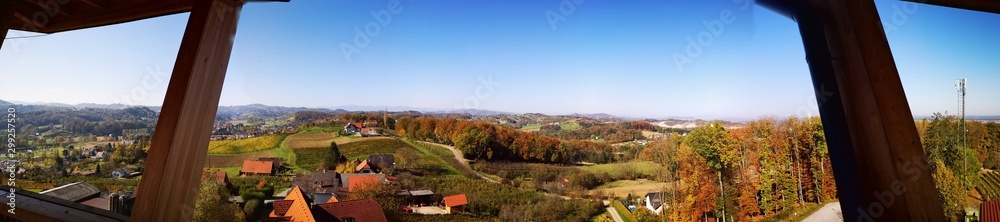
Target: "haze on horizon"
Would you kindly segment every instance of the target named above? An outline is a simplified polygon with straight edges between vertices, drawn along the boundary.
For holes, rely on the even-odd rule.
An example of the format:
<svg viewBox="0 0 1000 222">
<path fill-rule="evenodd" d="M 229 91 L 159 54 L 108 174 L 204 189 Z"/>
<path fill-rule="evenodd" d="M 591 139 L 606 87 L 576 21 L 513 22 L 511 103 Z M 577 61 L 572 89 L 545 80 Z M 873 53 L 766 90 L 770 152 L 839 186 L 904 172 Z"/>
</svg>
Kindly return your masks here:
<svg viewBox="0 0 1000 222">
<path fill-rule="evenodd" d="M 387 6 L 387 1 L 294 1 L 283 5 L 249 4 L 243 10 L 220 105 L 259 104 L 296 107 L 337 107 L 341 106 L 410 107 L 445 110 L 469 108 L 520 113 L 570 114 L 575 113 L 605 113 L 618 116 L 659 118 L 677 116 L 711 119 L 743 119 L 769 115 L 818 115 L 801 41 L 794 22 L 761 7 L 729 1 L 643 1 L 625 5 L 611 1 L 589 0 L 560 12 L 561 1 L 526 1 L 427 2 L 403 0 L 395 8 Z M 187 13 L 123 24 L 37 37 L 7 40 L 0 52 L 0 70 L 7 84 L 0 88 L 0 99 L 7 101 L 116 104 L 160 106 L 187 18 Z M 913 114 L 918 117 L 957 109 L 953 80 L 968 77 L 967 115 L 1000 115 L 1000 81 L 1000 44 L 996 44 L 998 15 L 895 1 L 876 1 Z M 371 24 L 378 25 L 378 32 L 369 31 L 367 44 L 357 44 L 354 39 Z M 32 36 L 37 33 L 11 32 L 7 37 Z M 697 43 L 703 32 L 711 36 L 707 44 Z M 691 59 L 679 67 L 678 55 Z M 344 53 L 345 45 L 354 52 Z"/>
</svg>

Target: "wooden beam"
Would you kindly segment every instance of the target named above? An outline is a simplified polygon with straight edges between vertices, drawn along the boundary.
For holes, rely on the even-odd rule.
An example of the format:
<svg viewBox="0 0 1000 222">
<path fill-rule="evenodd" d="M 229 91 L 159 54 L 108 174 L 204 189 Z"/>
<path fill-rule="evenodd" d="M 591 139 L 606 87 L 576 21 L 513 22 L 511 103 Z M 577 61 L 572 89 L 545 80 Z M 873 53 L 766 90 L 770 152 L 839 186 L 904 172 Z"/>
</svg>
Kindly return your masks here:
<svg viewBox="0 0 1000 222">
<path fill-rule="evenodd" d="M 179 13 L 190 11 L 195 0 L 163 0 L 161 1 L 118 1 L 113 4 L 103 5 L 103 9 L 97 10 L 87 7 L 86 8 L 80 7 L 86 4 L 72 4 L 76 7 L 67 7 L 61 10 L 69 14 L 73 15 L 73 17 L 61 16 L 52 17 L 46 25 L 40 28 L 36 32 L 49 33 L 60 32 L 116 24 L 149 18 Z"/>
<path fill-rule="evenodd" d="M 84 3 L 94 7 L 98 9 L 99 9 L 103 10 L 104 8 L 103 3 L 96 2 L 99 0 L 81 0 L 81 2 L 85 2 Z"/>
<path fill-rule="evenodd" d="M 994 0 L 903 0 L 907 1 L 941 6 L 955 8 L 970 10 L 993 13 L 1000 13 L 1000 1 Z"/>
<path fill-rule="evenodd" d="M 9 28 L 8 28 L 13 18 L 13 13 L 14 13 L 12 1 L 10 0 L 0 0 L 0 49 L 2 49 L 2 46 L 8 32 Z"/>
<path fill-rule="evenodd" d="M 239 1 L 221 0 L 200 0 L 195 2 L 181 44 L 151 145 L 131 218 L 132 221 L 190 221 L 195 210 L 194 201 L 199 189 L 199 185 L 207 153 L 207 148 L 220 97 L 237 27 L 238 17 L 243 3 Z"/>
<path fill-rule="evenodd" d="M 31 1 L 26 1 L 39 8 L 36 9 L 47 13 L 51 12 L 55 14 L 49 16 L 53 16 L 61 15 L 65 17 L 71 17 L 73 16 L 67 13 L 66 12 L 65 8 L 60 8 L 60 4 L 49 4 L 54 2 Z"/>
<path fill-rule="evenodd" d="M 945 221 L 944 215 L 902 85 L 874 3 L 870 0 L 827 1 L 822 0 L 766 0 L 758 2 L 787 15 L 792 15 L 799 24 L 823 120 L 840 197 L 845 221 Z"/>
</svg>

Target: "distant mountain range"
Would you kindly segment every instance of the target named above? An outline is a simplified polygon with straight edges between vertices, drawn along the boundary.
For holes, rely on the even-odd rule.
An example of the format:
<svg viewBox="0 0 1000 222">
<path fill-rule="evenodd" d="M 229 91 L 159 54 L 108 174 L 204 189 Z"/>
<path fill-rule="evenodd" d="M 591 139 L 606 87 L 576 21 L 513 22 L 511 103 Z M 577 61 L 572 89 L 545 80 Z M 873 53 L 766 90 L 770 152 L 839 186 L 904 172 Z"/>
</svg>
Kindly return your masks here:
<svg viewBox="0 0 1000 222">
<path fill-rule="evenodd" d="M 381 106 L 359 105 L 330 106 L 317 108 L 274 106 L 259 104 L 248 104 L 250 105 L 220 106 L 217 114 L 218 118 L 247 118 L 251 117 L 266 118 L 274 118 L 300 111 L 310 110 L 334 113 L 359 112 L 371 112 L 388 110 L 390 112 L 400 112 L 413 111 L 430 114 L 468 114 L 478 116 L 507 115 L 521 115 L 513 112 L 475 109 L 440 109 L 403 106 Z M 545 115 L 580 117 L 601 120 L 643 120 L 667 127 L 686 127 L 703 124 L 708 121 L 693 117 L 672 116 L 660 118 L 648 118 L 622 117 L 604 113 L 585 114 L 573 113 L 565 115 L 541 114 Z M 0 100 L 0 106 L 6 107 L 11 106 L 21 106 L 21 111 L 30 111 L 43 109 L 47 107 L 56 108 L 86 108 L 109 109 L 127 109 L 136 105 L 83 103 L 74 105 L 61 103 L 49 103 L 10 101 Z M 986 115 L 982 116 L 966 116 L 970 120 L 995 121 L 1000 120 L 1000 115 Z M 746 119 L 720 119 L 731 123 L 742 122 Z M 914 116 L 915 121 L 927 118 L 933 118 L 933 116 Z M 144 106 L 159 113 L 160 106 Z M 696 122 L 701 124 L 690 124 Z"/>
</svg>

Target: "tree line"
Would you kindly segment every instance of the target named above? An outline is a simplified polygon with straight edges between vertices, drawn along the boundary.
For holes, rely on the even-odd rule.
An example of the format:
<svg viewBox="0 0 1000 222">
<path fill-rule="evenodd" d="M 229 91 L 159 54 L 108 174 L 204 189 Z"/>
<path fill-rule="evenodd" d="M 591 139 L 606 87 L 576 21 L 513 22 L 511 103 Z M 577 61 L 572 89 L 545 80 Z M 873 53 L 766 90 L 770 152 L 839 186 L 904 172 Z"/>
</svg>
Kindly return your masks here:
<svg viewBox="0 0 1000 222">
<path fill-rule="evenodd" d="M 614 160 L 614 148 L 607 144 L 578 139 L 562 140 L 548 136 L 540 135 L 490 123 L 450 118 L 418 117 L 402 117 L 396 123 L 396 134 L 412 139 L 453 145 L 462 152 L 465 157 L 471 159 L 550 163 L 571 163 L 583 161 L 598 163 L 606 163 Z"/>
<path fill-rule="evenodd" d="M 561 130 L 560 125 L 544 125 L 540 127 L 539 134 L 564 140 L 599 140 L 605 142 L 612 143 L 625 142 L 640 139 L 645 139 L 641 132 L 642 130 L 651 131 L 656 131 L 656 127 L 650 123 L 642 121 L 632 121 L 630 122 L 624 122 L 586 125 L 581 125 L 583 128 L 575 130 Z"/>
<path fill-rule="evenodd" d="M 836 197 L 836 190 L 825 139 L 819 118 L 792 118 L 781 120 L 766 118 L 746 123 L 744 127 L 730 130 L 723 127 L 721 121 L 696 128 L 684 137 L 675 133 L 663 140 L 654 141 L 641 153 L 640 158 L 654 161 L 666 167 L 663 177 L 670 181 L 677 181 L 677 188 L 666 192 L 669 206 L 667 213 L 671 220 L 679 221 L 702 220 L 710 218 L 738 221 L 754 221 L 773 216 L 796 206 L 808 203 L 819 203 Z"/>
</svg>

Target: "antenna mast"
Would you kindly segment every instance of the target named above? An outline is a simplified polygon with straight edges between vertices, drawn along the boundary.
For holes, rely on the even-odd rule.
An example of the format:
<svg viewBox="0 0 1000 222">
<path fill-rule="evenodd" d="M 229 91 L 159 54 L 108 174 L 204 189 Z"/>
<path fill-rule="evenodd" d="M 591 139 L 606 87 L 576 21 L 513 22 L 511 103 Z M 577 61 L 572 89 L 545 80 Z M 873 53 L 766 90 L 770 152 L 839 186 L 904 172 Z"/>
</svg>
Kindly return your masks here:
<svg viewBox="0 0 1000 222">
<path fill-rule="evenodd" d="M 960 115 L 960 121 L 959 123 L 961 127 L 959 135 L 964 149 L 962 154 L 963 158 L 963 171 L 968 171 L 967 156 L 968 151 L 967 142 L 967 131 L 965 121 L 965 98 L 967 90 L 967 78 L 956 80 L 955 84 L 958 100 L 958 105 L 957 114 Z M 966 185 L 965 182 L 968 178 L 963 178 L 963 184 Z M 962 172 L 967 177 L 968 172 Z"/>
</svg>

